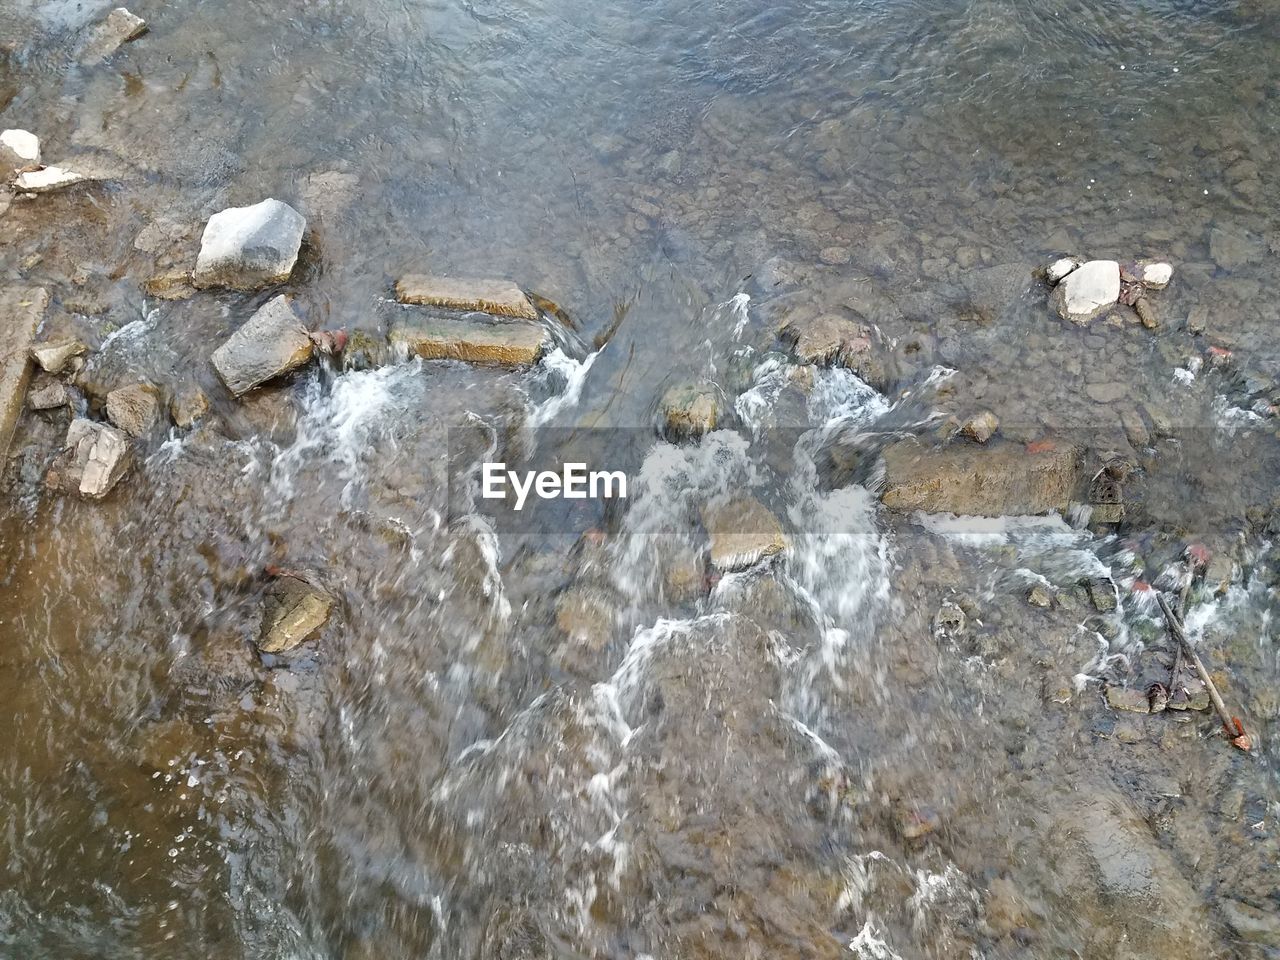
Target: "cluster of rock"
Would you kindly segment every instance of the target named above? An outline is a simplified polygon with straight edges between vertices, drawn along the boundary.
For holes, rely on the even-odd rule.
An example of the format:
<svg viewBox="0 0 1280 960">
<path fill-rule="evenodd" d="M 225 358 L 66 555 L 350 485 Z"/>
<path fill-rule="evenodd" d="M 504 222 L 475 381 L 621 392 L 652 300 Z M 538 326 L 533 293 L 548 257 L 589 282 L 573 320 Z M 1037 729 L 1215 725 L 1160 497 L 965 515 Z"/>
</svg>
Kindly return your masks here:
<svg viewBox="0 0 1280 960">
<path fill-rule="evenodd" d="M 1051 301 L 1060 316 L 1065 320 L 1080 324 L 1087 324 L 1121 304 L 1132 306 L 1145 327 L 1152 328 L 1158 326 L 1158 317 L 1146 293 L 1164 289 L 1172 279 L 1172 265 L 1161 261 L 1144 260 L 1125 264 L 1112 260 L 1083 261 L 1075 257 L 1062 257 L 1048 264 L 1043 271 L 1044 280 L 1054 288 Z"/>
</svg>

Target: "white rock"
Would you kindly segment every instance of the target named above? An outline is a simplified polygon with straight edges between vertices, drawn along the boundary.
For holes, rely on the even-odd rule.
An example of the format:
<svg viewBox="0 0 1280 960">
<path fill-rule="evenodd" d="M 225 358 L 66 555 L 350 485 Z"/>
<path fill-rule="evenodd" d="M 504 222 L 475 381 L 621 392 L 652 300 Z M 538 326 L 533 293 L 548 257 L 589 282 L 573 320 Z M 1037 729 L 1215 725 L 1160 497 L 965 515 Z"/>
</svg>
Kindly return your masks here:
<svg viewBox="0 0 1280 960">
<path fill-rule="evenodd" d="M 7 176 L 14 171 L 40 162 L 40 140 L 32 133 L 19 129 L 7 129 L 0 133 L 0 176 Z"/>
<path fill-rule="evenodd" d="M 218 286 L 249 291 L 288 279 L 296 262 L 306 225 L 305 219 L 289 205 L 274 199 L 268 199 L 251 206 L 225 209 L 211 217 L 204 231 L 193 279 L 195 286 L 203 288 Z"/>
<path fill-rule="evenodd" d="M 85 179 L 82 175 L 70 170 L 54 166 L 49 166 L 37 171 L 30 171 L 20 174 L 15 181 L 15 187 L 19 192 L 36 193 L 50 192 L 79 182 Z"/>
<path fill-rule="evenodd" d="M 1054 261 L 1045 268 L 1045 278 L 1050 285 L 1056 285 L 1079 267 L 1080 261 L 1073 257 L 1065 257 Z"/>
<path fill-rule="evenodd" d="M 1054 291 L 1055 306 L 1058 312 L 1064 319 L 1083 324 L 1092 320 L 1108 309 L 1118 301 L 1121 288 L 1120 268 L 1117 261 L 1099 260 L 1086 262 L 1066 276 Z"/>
<path fill-rule="evenodd" d="M 1163 289 L 1171 280 L 1173 272 L 1172 266 L 1165 262 L 1146 262 L 1141 265 L 1141 278 L 1144 285 L 1151 289 Z"/>
</svg>

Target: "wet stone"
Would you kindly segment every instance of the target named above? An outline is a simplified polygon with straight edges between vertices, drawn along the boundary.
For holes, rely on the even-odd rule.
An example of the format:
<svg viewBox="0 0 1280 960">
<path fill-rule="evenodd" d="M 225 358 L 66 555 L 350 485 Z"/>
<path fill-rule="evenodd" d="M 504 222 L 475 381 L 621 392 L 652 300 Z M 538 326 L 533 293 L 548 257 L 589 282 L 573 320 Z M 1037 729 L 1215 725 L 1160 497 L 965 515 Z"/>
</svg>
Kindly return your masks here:
<svg viewBox="0 0 1280 960">
<path fill-rule="evenodd" d="M 521 320 L 494 321 L 449 319 L 440 317 L 401 320 L 391 331 L 390 341 L 411 354 L 430 360 L 457 360 L 476 364 L 519 367 L 532 365 L 538 361 L 550 344 L 549 334 L 540 324 Z"/>
<path fill-rule="evenodd" d="M 1133 305 L 1136 312 L 1144 327 L 1148 329 L 1155 329 L 1159 327 L 1159 320 L 1153 305 L 1149 299 L 1142 297 L 1137 300 Z"/>
<path fill-rule="evenodd" d="M 1117 603 L 1114 584 L 1110 580 L 1100 579 L 1094 579 L 1086 582 L 1086 591 L 1095 609 L 1104 613 L 1113 611 L 1117 608 Z"/>
<path fill-rule="evenodd" d="M 941 818 L 936 811 L 926 806 L 910 805 L 902 805 L 899 810 L 897 820 L 897 827 L 899 835 L 906 841 L 914 841 L 919 840 L 937 831 L 941 826 Z"/>
<path fill-rule="evenodd" d="M 746 569 L 767 558 L 784 553 L 788 548 L 788 541 L 777 518 L 756 499 L 743 496 L 725 503 L 706 507 L 703 511 L 703 522 L 710 536 L 710 556 L 712 564 L 718 570 L 729 572 Z"/>
<path fill-rule="evenodd" d="M 203 390 L 195 386 L 180 388 L 172 398 L 169 405 L 170 415 L 176 425 L 181 429 L 188 429 L 209 412 L 209 401 Z"/>
<path fill-rule="evenodd" d="M 484 313 L 533 321 L 538 319 L 537 312 L 527 295 L 515 284 L 506 280 L 441 277 L 422 275 L 406 275 L 396 283 L 396 299 L 402 303 Z"/>
<path fill-rule="evenodd" d="M 1054 598 L 1052 592 L 1048 587 L 1039 584 L 1032 587 L 1028 593 L 1026 598 L 1028 603 L 1033 606 L 1045 609 L 1052 607 Z"/>
<path fill-rule="evenodd" d="M 868 352 L 871 346 L 870 331 L 863 325 L 832 315 L 822 315 L 818 317 L 791 319 L 780 330 L 781 338 L 791 346 L 794 355 L 801 363 L 822 364 L 839 363 L 844 364 Z"/>
<path fill-rule="evenodd" d="M 143 282 L 143 289 L 149 295 L 163 300 L 172 301 L 188 299 L 197 292 L 192 280 L 191 272 L 176 268 L 154 275 Z"/>
<path fill-rule="evenodd" d="M 663 420 L 663 436 L 676 443 L 681 440 L 699 437 L 716 428 L 718 413 L 718 397 L 714 388 L 708 385 L 678 385 L 668 389 L 661 400 L 660 407 Z"/>
<path fill-rule="evenodd" d="M 7 129 L 0 133 L 0 180 L 25 167 L 38 164 L 40 160 L 40 141 L 35 135 L 25 130 L 17 129 Z"/>
<path fill-rule="evenodd" d="M 1088 261 L 1067 275 L 1055 289 L 1053 299 L 1055 308 L 1063 319 L 1076 323 L 1085 324 L 1099 316 L 1116 303 L 1120 296 L 1120 267 L 1117 261 Z"/>
<path fill-rule="evenodd" d="M 940 448 L 927 448 L 909 439 L 895 443 L 884 450 L 885 481 L 882 502 L 890 508 L 987 516 L 1065 512 L 1079 480 L 1079 456 L 1075 448 L 1067 446 L 1031 451 L 1018 444 L 1004 443 L 981 447 L 968 444 L 953 444 Z"/>
<path fill-rule="evenodd" d="M 328 621 L 334 604 L 333 598 L 298 577 L 283 575 L 276 578 L 266 596 L 260 639 L 257 644 L 260 651 L 273 654 L 287 652 L 309 639 Z"/>
<path fill-rule="evenodd" d="M 283 294 L 267 302 L 213 354 L 212 361 L 220 377 L 232 393 L 239 396 L 268 381 L 288 373 L 307 363 L 312 355 L 313 343 L 287 298 Z"/>
<path fill-rule="evenodd" d="M 83 63 L 89 64 L 96 63 L 108 57 L 124 44 L 135 39 L 147 31 L 147 22 L 123 7 L 117 7 L 112 10 L 105 19 L 93 29 L 82 51 L 80 58 Z"/>
<path fill-rule="evenodd" d="M 0 463 L 4 460 L 23 406 L 31 374 L 28 352 L 49 300 L 48 293 L 42 288 L 7 287 L 0 289 L 0 343 L 4 344 L 0 356 Z"/>
<path fill-rule="evenodd" d="M 77 491 L 84 498 L 97 500 L 107 496 L 127 470 L 131 461 L 131 449 L 128 437 L 122 432 L 108 425 L 84 419 L 74 419 L 69 427 L 64 451 L 54 462 L 47 480 L 50 486 L 67 491 Z"/>
<path fill-rule="evenodd" d="M 30 410 L 41 411 L 56 409 L 65 406 L 70 402 L 70 396 L 66 386 L 62 381 L 41 372 L 33 382 L 27 397 L 27 404 Z"/>
<path fill-rule="evenodd" d="M 612 637 L 614 629 L 613 603 L 601 590 L 583 587 L 570 589 L 561 595 L 556 604 L 556 625 L 571 642 L 584 644 L 593 651 L 603 648 Z"/>
<path fill-rule="evenodd" d="M 967 437 L 979 443 L 986 443 L 995 433 L 999 425 L 998 418 L 990 411 L 983 411 L 966 422 L 961 429 L 961 433 Z"/>
<path fill-rule="evenodd" d="M 148 384 L 133 384 L 111 391 L 106 397 L 106 411 L 108 419 L 117 427 L 135 438 L 144 437 L 154 429 L 160 419 L 161 407 L 159 394 L 155 387 Z"/>
<path fill-rule="evenodd" d="M 288 279 L 296 262 L 307 222 L 295 209 L 280 201 L 270 198 L 251 206 L 225 209 L 211 217 L 204 230 L 193 278 L 194 285 L 199 288 L 222 287 L 240 290 L 253 290 Z"/>
<path fill-rule="evenodd" d="M 1150 713 L 1150 700 L 1145 692 L 1137 689 L 1112 685 L 1108 685 L 1105 694 L 1107 703 L 1113 710 L 1146 714 Z"/>
</svg>

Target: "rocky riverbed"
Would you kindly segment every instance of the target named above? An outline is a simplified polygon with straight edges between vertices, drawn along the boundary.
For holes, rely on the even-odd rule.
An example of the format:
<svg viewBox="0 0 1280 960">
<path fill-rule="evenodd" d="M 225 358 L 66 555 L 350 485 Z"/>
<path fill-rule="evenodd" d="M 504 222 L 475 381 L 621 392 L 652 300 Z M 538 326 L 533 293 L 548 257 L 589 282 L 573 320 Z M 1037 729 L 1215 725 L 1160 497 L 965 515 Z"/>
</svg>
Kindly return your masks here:
<svg viewBox="0 0 1280 960">
<path fill-rule="evenodd" d="M 0 953 L 26 957 L 849 957 L 1271 957 L 1280 953 L 1275 607 L 1280 446 L 1275 165 L 1280 14 L 1265 3 L 1018 6 L 577 4 L 317 7 L 179 3 L 126 9 L 0 1 L 0 628 L 8 733 L 0 761 L 7 881 L 0 905 Z M 515 518 L 478 501 L 474 467 L 489 458 L 545 469 L 578 459 L 627 471 L 626 500 L 550 503 Z M 1203 681 L 1171 639 L 1158 597 L 1172 605 L 1246 742 L 1233 747 Z"/>
</svg>

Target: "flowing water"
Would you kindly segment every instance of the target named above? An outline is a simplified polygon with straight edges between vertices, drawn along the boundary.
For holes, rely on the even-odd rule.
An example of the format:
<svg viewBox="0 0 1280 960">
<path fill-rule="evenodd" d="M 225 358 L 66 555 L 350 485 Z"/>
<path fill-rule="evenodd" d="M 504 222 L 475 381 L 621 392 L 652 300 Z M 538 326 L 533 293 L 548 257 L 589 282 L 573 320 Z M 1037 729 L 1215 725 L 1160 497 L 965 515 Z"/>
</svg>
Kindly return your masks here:
<svg viewBox="0 0 1280 960">
<path fill-rule="evenodd" d="M 643 958 L 1278 957 L 1280 949 L 1280 784 L 1276 776 L 1275 533 L 1280 300 L 1280 7 L 1268 0 L 982 0 L 978 2 L 681 0 L 137 1 L 151 31 L 97 66 L 76 62 L 76 39 L 108 3 L 0 0 L 0 125 L 38 132 L 46 161 L 105 173 L 103 185 L 12 203 L 0 215 L 0 283 L 40 283 L 54 295 L 43 334 L 76 333 L 94 348 L 81 381 L 93 416 L 103 390 L 143 378 L 172 391 L 200 384 L 214 404 L 202 425 L 144 441 L 135 470 L 100 504 L 52 493 L 41 480 L 66 431 L 66 412 L 23 415 L 0 497 L 0 956 L 19 958 Z M 287 290 L 312 328 L 345 328 L 379 343 L 400 309 L 387 298 L 402 272 L 506 276 L 557 305 L 556 348 L 532 371 L 504 371 L 378 355 L 371 364 L 315 363 L 291 382 L 232 400 L 207 358 L 270 293 L 152 300 L 140 282 L 190 257 L 211 213 L 272 195 L 308 216 L 308 242 Z M 1141 480 L 1119 533 L 1072 516 L 986 520 L 891 513 L 879 503 L 878 449 L 980 409 L 994 410 L 1008 443 L 1053 437 L 1138 458 Z M 1190 594 L 1187 626 L 1255 741 L 1251 754 L 1231 749 L 1210 714 L 1123 715 L 1104 705 L 1102 684 L 1142 687 L 1168 670 L 1169 648 L 1151 587 L 1177 592 L 1184 547 L 1201 541 L 1228 564 Z M 1172 261 L 1159 328 L 1058 322 L 1031 270 L 1058 253 Z M 551 465 L 580 452 L 630 465 L 627 500 L 546 508 L 538 523 L 505 524 L 477 507 L 477 464 L 502 449 Z M 745 571 L 710 568 L 702 506 L 748 492 L 781 520 L 790 549 Z M 253 650 L 274 568 L 301 572 L 339 600 L 318 638 L 283 657 Z M 801 368 L 779 350 L 778 323 L 804 311 L 856 318 L 872 328 L 877 369 Z M 701 383 L 718 396 L 722 423 L 696 444 L 662 440 L 658 400 L 676 383 Z M 1052 610 L 1027 604 L 1035 586 L 1060 591 Z M 1078 586 L 1104 577 L 1114 611 Z"/>
</svg>

